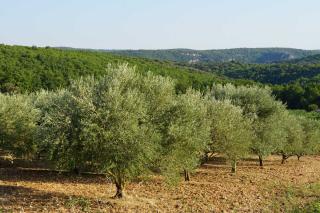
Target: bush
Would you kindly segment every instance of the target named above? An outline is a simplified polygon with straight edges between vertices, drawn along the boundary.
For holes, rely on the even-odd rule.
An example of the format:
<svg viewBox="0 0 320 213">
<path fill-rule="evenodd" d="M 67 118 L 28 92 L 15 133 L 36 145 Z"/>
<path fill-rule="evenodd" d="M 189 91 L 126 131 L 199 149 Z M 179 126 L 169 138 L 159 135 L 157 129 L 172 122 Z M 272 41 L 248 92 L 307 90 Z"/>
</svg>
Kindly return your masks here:
<svg viewBox="0 0 320 213">
<path fill-rule="evenodd" d="M 0 148 L 10 152 L 16 156 L 21 157 L 33 157 L 33 156 L 37 149 L 37 146 L 34 139 L 34 135 L 36 130 L 36 127 L 39 116 L 39 111 L 33 107 L 31 100 L 28 96 L 24 95 L 4 95 L 0 93 Z"/>
<path fill-rule="evenodd" d="M 252 125 L 252 121 L 244 116 L 241 108 L 233 105 L 228 101 L 211 101 L 209 108 L 209 116 L 211 120 L 211 133 L 212 143 L 210 147 L 211 152 L 216 152 L 224 154 L 229 161 L 231 161 L 232 168 L 232 172 L 235 173 L 236 171 L 237 162 L 244 157 L 249 153 L 251 144 L 253 137 Z"/>
</svg>

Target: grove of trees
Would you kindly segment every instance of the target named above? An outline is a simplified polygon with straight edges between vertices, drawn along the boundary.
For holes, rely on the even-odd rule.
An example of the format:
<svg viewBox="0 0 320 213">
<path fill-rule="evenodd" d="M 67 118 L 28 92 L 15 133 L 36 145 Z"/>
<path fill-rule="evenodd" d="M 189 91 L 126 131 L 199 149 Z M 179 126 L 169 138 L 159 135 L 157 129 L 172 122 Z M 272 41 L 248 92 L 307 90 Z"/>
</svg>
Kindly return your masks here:
<svg viewBox="0 0 320 213">
<path fill-rule="evenodd" d="M 221 63 L 209 62 L 202 62 L 191 64 L 185 64 L 186 66 L 190 66 L 201 70 L 228 77 L 234 79 L 239 79 L 252 80 L 264 84 L 269 84 L 277 98 L 278 99 L 287 104 L 288 108 L 293 109 L 304 109 L 309 111 L 313 111 L 320 108 L 320 55 L 316 55 L 300 59 L 286 62 L 267 64 L 252 64 L 242 63 L 235 61 Z"/>
<path fill-rule="evenodd" d="M 300 115 L 289 113 L 285 106 L 274 97 L 270 89 L 254 86 L 240 86 L 215 84 L 204 93 L 190 87 L 183 92 L 176 92 L 176 80 L 149 73 L 139 72 L 134 68 L 125 64 L 117 66 L 109 65 L 102 75 L 85 77 L 71 82 L 66 88 L 49 91 L 40 91 L 28 94 L 0 94 L 0 148 L 16 156 L 31 159 L 41 156 L 54 163 L 58 169 L 79 172 L 91 171 L 105 174 L 114 184 L 116 188 L 115 198 L 125 197 L 125 184 L 141 176 L 156 173 L 162 174 L 170 185 L 178 182 L 182 173 L 186 181 L 190 181 L 192 172 L 203 162 L 203 156 L 209 153 L 217 153 L 226 157 L 231 166 L 231 172 L 236 173 L 238 162 L 250 154 L 258 155 L 262 167 L 264 158 L 272 154 L 280 154 L 283 158 L 283 164 L 288 157 L 319 154 L 320 150 L 320 126 L 319 121 Z"/>
<path fill-rule="evenodd" d="M 288 57 L 287 52 L 300 58 L 315 53 L 286 49 L 248 49 L 222 50 L 217 57 L 227 61 L 231 58 L 238 61 L 224 62 L 207 62 L 206 57 L 198 63 L 179 63 L 167 61 L 159 61 L 141 58 L 136 58 L 103 52 L 86 50 L 60 49 L 47 47 L 47 48 L 0 45 L 0 92 L 5 93 L 25 93 L 37 91 L 41 89 L 54 90 L 63 87 L 70 86 L 72 81 L 84 76 L 93 76 L 98 77 L 104 75 L 104 69 L 110 64 L 127 63 L 137 67 L 137 71 L 141 73 L 151 72 L 158 75 L 172 78 L 176 80 L 175 87 L 176 91 L 181 92 L 185 92 L 190 86 L 203 92 L 214 83 L 231 83 L 237 85 L 256 85 L 269 84 L 277 98 L 287 105 L 291 109 L 304 109 L 309 111 L 313 111 L 320 108 L 320 79 L 319 75 L 320 69 L 320 55 L 315 55 L 297 60 L 268 64 L 250 64 L 244 63 L 248 59 L 242 60 L 242 57 L 246 58 L 249 54 L 253 61 L 260 60 L 260 56 L 271 53 L 281 53 Z M 177 54 L 186 57 L 195 57 L 188 54 L 190 50 L 171 50 Z M 224 55 L 225 51 L 230 52 L 221 58 L 219 55 Z M 127 55 L 126 50 L 122 54 Z M 158 55 L 158 50 L 154 52 Z M 136 54 L 127 54 L 133 56 Z"/>
</svg>

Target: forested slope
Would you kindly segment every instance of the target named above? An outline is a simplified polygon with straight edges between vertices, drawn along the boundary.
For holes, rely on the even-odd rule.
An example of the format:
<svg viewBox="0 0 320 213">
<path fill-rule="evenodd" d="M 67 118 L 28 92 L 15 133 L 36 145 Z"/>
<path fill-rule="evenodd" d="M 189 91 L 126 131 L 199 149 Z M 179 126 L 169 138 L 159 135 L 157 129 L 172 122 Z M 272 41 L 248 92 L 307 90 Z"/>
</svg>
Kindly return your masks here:
<svg viewBox="0 0 320 213">
<path fill-rule="evenodd" d="M 28 47 L 16 46 L 0 45 L 0 92 L 29 92 L 36 91 L 42 88 L 51 90 L 69 85 L 71 80 L 84 76 L 90 75 L 99 76 L 103 75 L 105 69 L 109 64 L 128 63 L 132 66 L 136 66 L 139 72 L 144 72 L 151 71 L 153 73 L 171 77 L 177 81 L 176 87 L 177 91 L 184 91 L 191 86 L 196 89 L 204 90 L 209 87 L 214 83 L 225 83 L 230 82 L 237 85 L 248 84 L 256 84 L 255 81 L 272 86 L 275 95 L 285 103 L 287 103 L 289 108 L 313 110 L 320 106 L 320 65 L 317 61 L 318 55 L 310 56 L 305 59 L 294 60 L 285 63 L 261 64 L 249 64 L 237 62 L 212 63 L 212 62 L 190 64 L 188 63 L 180 63 L 159 61 L 147 59 L 121 56 L 109 53 L 85 50 Z"/>
<path fill-rule="evenodd" d="M 195 88 L 203 89 L 215 82 L 223 82 L 224 78 L 220 78 L 213 74 L 203 72 L 195 71 L 195 69 L 182 67 L 169 62 L 163 62 L 145 59 L 119 56 L 108 53 L 102 53 L 80 50 L 64 50 L 53 48 L 43 48 L 16 46 L 0 45 L 0 92 L 14 92 L 35 91 L 44 88 L 49 90 L 67 86 L 71 80 L 79 77 L 88 75 L 101 76 L 108 64 L 128 63 L 132 66 L 136 66 L 138 71 L 145 72 L 150 71 L 156 74 L 172 77 L 178 81 L 177 86 L 177 90 L 184 90 L 191 85 Z"/>
<path fill-rule="evenodd" d="M 269 64 L 251 64 L 236 62 L 215 63 L 211 62 L 203 63 L 196 63 L 192 64 L 182 63 L 181 64 L 212 73 L 234 79 L 251 80 L 270 85 L 273 89 L 275 95 L 280 99 L 287 104 L 289 108 L 296 109 L 304 109 L 312 111 L 318 109 L 320 105 L 320 55 L 316 55 L 314 56 L 310 56 L 302 59 L 285 62 Z"/>
<path fill-rule="evenodd" d="M 249 64 L 237 62 L 233 61 L 234 62 L 217 63 L 209 62 L 205 63 L 185 64 L 185 66 L 189 66 L 205 71 L 237 79 L 248 79 L 268 84 L 285 84 L 293 82 L 302 78 L 308 78 L 308 79 L 316 77 L 320 74 L 320 59 L 317 63 L 314 59 L 312 64 L 307 61 L 301 59 L 296 63 L 292 62 L 267 64 Z M 319 56 L 313 56 L 312 59 L 313 59 Z"/>
<path fill-rule="evenodd" d="M 267 63 L 284 61 L 301 58 L 319 53 L 319 50 L 306 50 L 287 48 L 236 48 L 234 49 L 206 50 L 179 49 L 149 50 L 99 50 L 102 51 L 106 51 L 111 52 L 122 55 L 162 60 L 166 60 L 180 62 L 227 62 L 232 60 L 237 61 L 244 63 Z"/>
</svg>

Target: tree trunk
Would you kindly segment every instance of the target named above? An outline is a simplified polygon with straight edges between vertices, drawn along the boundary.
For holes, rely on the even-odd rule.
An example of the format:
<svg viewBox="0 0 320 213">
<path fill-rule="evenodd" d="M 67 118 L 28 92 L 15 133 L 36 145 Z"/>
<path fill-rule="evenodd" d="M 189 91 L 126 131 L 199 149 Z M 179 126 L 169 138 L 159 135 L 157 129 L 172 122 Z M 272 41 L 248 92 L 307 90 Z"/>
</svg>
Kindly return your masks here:
<svg viewBox="0 0 320 213">
<path fill-rule="evenodd" d="M 208 162 L 209 161 L 209 157 L 208 153 L 207 154 L 206 152 L 201 160 L 201 165 L 202 165 Z"/>
<path fill-rule="evenodd" d="M 125 197 L 124 188 L 124 183 L 120 180 L 121 181 L 116 181 L 115 186 L 116 184 L 116 193 L 114 197 L 115 198 L 120 199 Z"/>
<path fill-rule="evenodd" d="M 188 172 L 185 168 L 184 173 L 185 182 L 186 181 L 190 181 L 190 177 L 189 170 Z"/>
<path fill-rule="evenodd" d="M 81 174 L 80 169 L 78 167 L 74 167 L 72 171 L 74 174 L 79 175 Z"/>
<path fill-rule="evenodd" d="M 38 161 L 39 160 L 41 159 L 41 152 L 38 152 L 36 155 L 38 156 L 36 157 Z"/>
<path fill-rule="evenodd" d="M 303 156 L 301 155 L 297 155 L 298 161 L 300 161 L 300 158 Z"/>
<path fill-rule="evenodd" d="M 288 158 L 288 156 L 284 154 L 282 154 L 282 159 L 281 164 L 284 164 L 285 162 Z"/>
<path fill-rule="evenodd" d="M 262 156 L 259 156 L 259 164 L 261 168 L 265 165 L 263 165 L 263 160 Z"/>
<path fill-rule="evenodd" d="M 235 160 L 233 161 L 232 162 L 232 167 L 231 171 L 232 173 L 236 173 L 237 171 L 237 161 Z"/>
</svg>

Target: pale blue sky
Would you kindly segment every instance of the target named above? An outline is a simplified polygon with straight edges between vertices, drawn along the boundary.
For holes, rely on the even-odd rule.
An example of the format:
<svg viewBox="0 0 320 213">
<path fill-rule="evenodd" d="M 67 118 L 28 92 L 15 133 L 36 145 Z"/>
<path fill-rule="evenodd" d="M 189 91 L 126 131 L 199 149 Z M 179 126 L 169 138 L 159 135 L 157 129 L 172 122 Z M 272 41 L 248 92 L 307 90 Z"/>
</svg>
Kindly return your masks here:
<svg viewBox="0 0 320 213">
<path fill-rule="evenodd" d="M 88 48 L 115 49 L 154 49 L 177 48 L 212 49 L 243 47 L 289 47 L 309 49 L 320 49 L 320 0 L 0 0 L 0 43 L 13 44 L 47 46 L 64 46 Z"/>
</svg>

